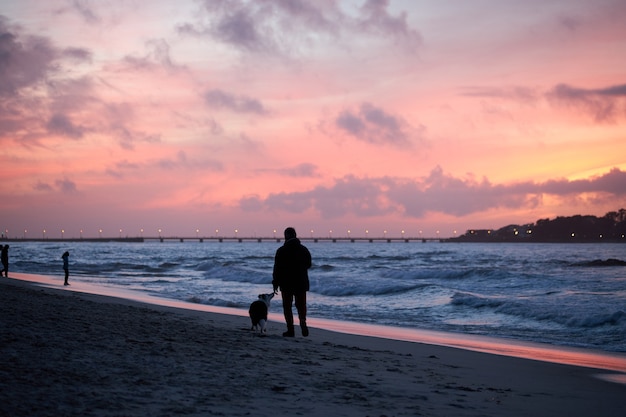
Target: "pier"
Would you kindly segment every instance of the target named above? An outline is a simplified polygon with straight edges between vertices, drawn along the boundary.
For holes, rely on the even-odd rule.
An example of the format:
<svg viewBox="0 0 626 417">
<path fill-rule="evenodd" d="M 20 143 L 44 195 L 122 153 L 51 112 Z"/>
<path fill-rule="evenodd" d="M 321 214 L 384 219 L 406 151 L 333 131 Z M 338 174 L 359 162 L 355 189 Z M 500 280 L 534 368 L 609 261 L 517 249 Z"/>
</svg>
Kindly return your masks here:
<svg viewBox="0 0 626 417">
<path fill-rule="evenodd" d="M 421 242 L 423 243 L 436 241 L 441 242 L 447 241 L 447 239 L 438 238 L 398 237 L 379 237 L 375 238 L 363 237 L 307 237 L 299 236 L 298 238 L 303 242 L 330 242 L 334 243 L 343 242 L 367 242 L 371 243 L 378 242 L 385 242 L 389 243 L 398 242 Z M 278 237 L 234 237 L 147 237 L 142 239 L 145 241 L 158 241 L 162 242 L 169 241 L 177 241 L 181 242 L 190 241 L 197 241 L 202 242 L 207 241 L 230 242 L 256 242 L 260 243 L 266 241 L 280 243 L 285 239 Z"/>
<path fill-rule="evenodd" d="M 158 242 L 197 242 L 201 243 L 206 242 L 237 242 L 241 243 L 248 242 L 273 242 L 280 243 L 284 241 L 284 238 L 278 237 L 254 237 L 220 236 L 205 237 L 199 236 L 192 237 L 164 236 L 153 236 L 149 237 L 126 237 L 110 238 L 104 237 L 90 238 L 13 238 L 0 240 L 0 242 L 108 242 L 131 243 Z M 418 242 L 422 243 L 433 242 L 447 242 L 449 239 L 435 237 L 328 237 L 305 237 L 303 236 L 298 238 L 303 242 L 309 242 L 354 243 L 358 242 L 379 243 L 383 242 L 390 243 L 403 243 Z"/>
</svg>

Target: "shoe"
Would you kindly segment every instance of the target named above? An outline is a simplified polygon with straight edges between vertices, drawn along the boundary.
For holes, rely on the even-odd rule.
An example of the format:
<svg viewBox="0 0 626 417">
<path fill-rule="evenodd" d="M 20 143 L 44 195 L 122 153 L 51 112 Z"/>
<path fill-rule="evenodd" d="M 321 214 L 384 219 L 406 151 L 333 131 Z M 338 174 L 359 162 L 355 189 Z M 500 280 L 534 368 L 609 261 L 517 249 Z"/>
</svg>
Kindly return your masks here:
<svg viewBox="0 0 626 417">
<path fill-rule="evenodd" d="M 307 328 L 306 322 L 301 322 L 300 325 L 303 337 L 308 337 L 309 333 L 308 326 Z"/>
<path fill-rule="evenodd" d="M 287 331 L 282 334 L 283 337 L 295 337 L 295 334 L 293 330 L 289 331 Z"/>
</svg>

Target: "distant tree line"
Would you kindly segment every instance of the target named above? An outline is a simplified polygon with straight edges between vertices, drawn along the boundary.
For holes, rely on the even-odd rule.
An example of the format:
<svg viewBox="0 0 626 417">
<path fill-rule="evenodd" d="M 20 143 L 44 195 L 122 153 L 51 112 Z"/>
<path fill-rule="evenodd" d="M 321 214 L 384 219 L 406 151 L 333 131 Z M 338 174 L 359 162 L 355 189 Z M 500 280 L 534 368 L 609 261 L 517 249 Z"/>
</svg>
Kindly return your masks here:
<svg viewBox="0 0 626 417">
<path fill-rule="evenodd" d="M 626 242 L 626 209 L 609 212 L 601 217 L 589 215 L 577 215 L 566 217 L 559 216 L 554 219 L 539 219 L 535 223 L 520 225 L 509 225 L 496 230 L 488 229 L 469 229 L 465 234 L 451 240 L 473 242 L 515 242 L 519 241 L 548 242 Z"/>
</svg>

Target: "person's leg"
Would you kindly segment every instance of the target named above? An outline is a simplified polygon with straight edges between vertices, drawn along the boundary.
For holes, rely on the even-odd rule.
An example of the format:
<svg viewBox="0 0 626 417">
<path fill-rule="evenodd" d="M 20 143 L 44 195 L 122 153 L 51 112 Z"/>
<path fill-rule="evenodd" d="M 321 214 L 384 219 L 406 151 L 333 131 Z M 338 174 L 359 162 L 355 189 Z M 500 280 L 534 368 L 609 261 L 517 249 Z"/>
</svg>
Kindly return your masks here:
<svg viewBox="0 0 626 417">
<path fill-rule="evenodd" d="M 298 314 L 301 330 L 303 336 L 307 337 L 309 333 L 308 328 L 306 322 L 307 309 L 306 298 L 306 292 L 304 292 L 295 294 L 295 304 Z"/>
<path fill-rule="evenodd" d="M 68 284 L 69 270 L 67 269 L 65 269 L 65 280 L 64 284 L 66 285 L 70 285 Z"/>
<path fill-rule="evenodd" d="M 283 290 L 281 290 L 284 317 L 287 325 L 287 332 L 283 333 L 283 336 L 287 336 L 291 337 L 294 336 L 294 330 L 293 317 L 292 306 L 293 302 L 294 294 L 290 292 L 286 292 Z"/>
</svg>

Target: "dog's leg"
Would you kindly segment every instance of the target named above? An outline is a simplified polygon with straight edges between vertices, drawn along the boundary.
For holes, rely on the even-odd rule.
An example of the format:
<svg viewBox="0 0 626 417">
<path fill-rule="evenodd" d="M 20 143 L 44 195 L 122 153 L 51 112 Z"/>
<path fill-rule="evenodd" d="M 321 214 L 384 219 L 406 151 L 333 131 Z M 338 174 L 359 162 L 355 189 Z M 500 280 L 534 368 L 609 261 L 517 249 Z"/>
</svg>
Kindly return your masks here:
<svg viewBox="0 0 626 417">
<path fill-rule="evenodd" d="M 262 334 L 266 334 L 266 321 L 265 319 L 261 319 L 259 322 L 259 327 L 261 335 Z"/>
</svg>

